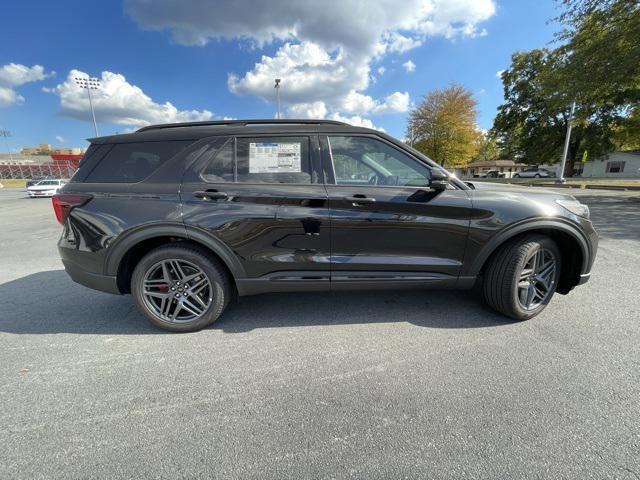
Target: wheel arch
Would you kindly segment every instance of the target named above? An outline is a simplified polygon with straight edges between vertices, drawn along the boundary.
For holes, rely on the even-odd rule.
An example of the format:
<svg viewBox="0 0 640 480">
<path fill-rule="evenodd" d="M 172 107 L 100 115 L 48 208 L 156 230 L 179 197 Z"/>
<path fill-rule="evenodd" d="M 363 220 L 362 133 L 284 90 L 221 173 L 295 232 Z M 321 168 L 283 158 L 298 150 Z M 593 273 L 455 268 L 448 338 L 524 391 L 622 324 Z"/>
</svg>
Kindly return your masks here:
<svg viewBox="0 0 640 480">
<path fill-rule="evenodd" d="M 105 261 L 105 273 L 116 276 L 118 289 L 122 293 L 130 293 L 130 281 L 134 268 L 143 256 L 153 249 L 166 244 L 181 242 L 197 246 L 216 258 L 226 269 L 231 281 L 235 286 L 235 279 L 244 277 L 244 270 L 241 264 L 231 249 L 221 241 L 207 233 L 195 228 L 188 228 L 181 224 L 162 224 L 143 227 L 128 233 L 109 249 L 109 254 Z"/>
<path fill-rule="evenodd" d="M 499 233 L 490 239 L 473 261 L 468 272 L 469 277 L 482 275 L 494 253 L 504 244 L 531 234 L 540 234 L 550 237 L 557 243 L 562 255 L 561 273 L 557 289 L 557 293 L 566 294 L 574 287 L 579 284 L 581 274 L 588 270 L 588 262 L 590 257 L 589 244 L 582 234 L 574 227 L 563 222 L 550 220 L 541 220 L 520 224 Z"/>
</svg>

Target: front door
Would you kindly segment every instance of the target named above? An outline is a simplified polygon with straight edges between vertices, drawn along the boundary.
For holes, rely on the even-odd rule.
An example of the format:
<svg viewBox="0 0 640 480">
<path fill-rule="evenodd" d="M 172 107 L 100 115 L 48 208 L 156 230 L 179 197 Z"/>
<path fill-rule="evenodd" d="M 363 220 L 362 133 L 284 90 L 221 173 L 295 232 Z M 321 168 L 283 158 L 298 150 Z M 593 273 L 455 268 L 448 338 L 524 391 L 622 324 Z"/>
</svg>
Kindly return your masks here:
<svg viewBox="0 0 640 480">
<path fill-rule="evenodd" d="M 327 190 L 318 179 L 320 160 L 317 136 L 299 135 L 271 136 L 241 136 L 222 139 L 218 136 L 210 141 L 211 152 L 203 154 L 185 174 L 181 190 L 183 218 L 186 227 L 204 231 L 225 245 L 242 266 L 242 278 L 237 279 L 238 288 L 249 292 L 287 290 L 294 284 L 305 290 L 328 288 L 330 263 Z"/>
<path fill-rule="evenodd" d="M 386 286 L 416 284 L 455 284 L 463 262 L 471 211 L 471 201 L 466 191 L 453 188 L 439 191 L 429 188 L 431 167 L 387 141 L 374 135 L 331 135 L 321 139 L 325 169 L 328 173 L 327 188 L 332 227 L 331 242 L 332 288 L 374 285 Z"/>
</svg>

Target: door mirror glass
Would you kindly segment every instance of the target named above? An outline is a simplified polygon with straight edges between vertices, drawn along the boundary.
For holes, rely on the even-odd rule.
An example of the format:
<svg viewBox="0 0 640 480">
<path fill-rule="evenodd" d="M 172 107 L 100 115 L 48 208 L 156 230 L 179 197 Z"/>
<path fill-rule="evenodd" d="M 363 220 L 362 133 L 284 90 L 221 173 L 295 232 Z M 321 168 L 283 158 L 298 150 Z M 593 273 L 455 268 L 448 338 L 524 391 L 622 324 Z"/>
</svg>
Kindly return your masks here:
<svg viewBox="0 0 640 480">
<path fill-rule="evenodd" d="M 348 136 L 328 136 L 336 183 L 340 185 L 412 186 L 421 187 L 430 186 L 431 180 L 430 169 L 403 152 L 379 140 L 370 137 Z"/>
</svg>

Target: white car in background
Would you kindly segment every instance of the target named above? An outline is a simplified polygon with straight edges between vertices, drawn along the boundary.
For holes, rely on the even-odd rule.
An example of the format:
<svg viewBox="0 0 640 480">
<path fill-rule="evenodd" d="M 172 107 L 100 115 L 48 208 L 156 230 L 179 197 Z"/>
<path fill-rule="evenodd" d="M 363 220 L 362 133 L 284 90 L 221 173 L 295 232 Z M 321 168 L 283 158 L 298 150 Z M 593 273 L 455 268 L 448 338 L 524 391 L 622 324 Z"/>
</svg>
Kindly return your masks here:
<svg viewBox="0 0 640 480">
<path fill-rule="evenodd" d="M 28 187 L 27 192 L 30 198 L 41 197 L 51 197 L 55 194 L 67 183 L 63 180 L 43 180 L 33 185 Z"/>
<path fill-rule="evenodd" d="M 544 168 L 534 167 L 530 167 L 514 174 L 513 177 L 516 178 L 546 178 L 555 177 L 555 174 L 556 173 Z"/>
</svg>

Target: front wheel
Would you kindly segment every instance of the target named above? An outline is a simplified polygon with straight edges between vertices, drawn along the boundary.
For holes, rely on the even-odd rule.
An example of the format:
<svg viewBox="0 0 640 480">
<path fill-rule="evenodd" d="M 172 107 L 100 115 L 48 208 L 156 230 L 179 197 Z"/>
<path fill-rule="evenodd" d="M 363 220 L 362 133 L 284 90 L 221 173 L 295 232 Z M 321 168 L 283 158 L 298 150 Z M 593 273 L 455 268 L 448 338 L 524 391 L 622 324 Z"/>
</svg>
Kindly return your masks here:
<svg viewBox="0 0 640 480">
<path fill-rule="evenodd" d="M 204 251 L 189 245 L 174 244 L 157 248 L 146 255 L 135 267 L 131 282 L 131 291 L 137 308 L 153 324 L 163 329 L 176 332 L 196 331 L 205 328 L 218 318 L 228 303 L 230 296 L 230 283 L 225 270 L 219 262 Z"/>
<path fill-rule="evenodd" d="M 560 274 L 561 260 L 561 253 L 555 242 L 548 237 L 540 235 L 531 235 L 516 240 L 501 247 L 491 258 L 485 273 L 483 288 L 485 300 L 489 306 L 509 317 L 518 320 L 526 320 L 532 318 L 540 313 L 550 301 L 556 289 Z"/>
<path fill-rule="evenodd" d="M 520 178 L 520 175 L 519 174 L 515 174 L 514 177 L 515 178 Z"/>
</svg>

